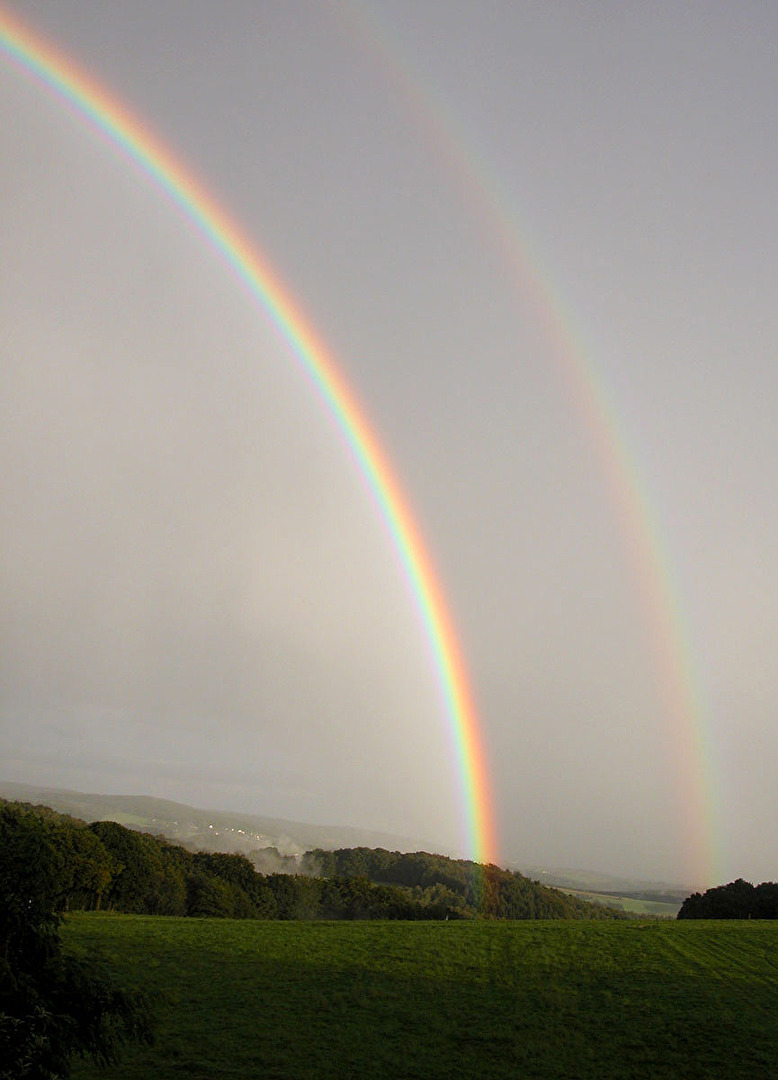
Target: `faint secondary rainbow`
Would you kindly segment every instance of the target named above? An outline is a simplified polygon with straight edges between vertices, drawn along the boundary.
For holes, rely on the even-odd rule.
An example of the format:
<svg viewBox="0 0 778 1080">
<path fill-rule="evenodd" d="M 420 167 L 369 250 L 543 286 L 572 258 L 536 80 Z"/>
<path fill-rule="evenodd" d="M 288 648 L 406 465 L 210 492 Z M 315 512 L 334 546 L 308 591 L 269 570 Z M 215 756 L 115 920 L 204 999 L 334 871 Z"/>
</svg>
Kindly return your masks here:
<svg viewBox="0 0 778 1080">
<path fill-rule="evenodd" d="M 553 348 L 566 393 L 570 396 L 593 445 L 610 495 L 643 614 L 646 636 L 654 658 L 668 749 L 685 818 L 679 826 L 690 867 L 700 885 L 717 881 L 723 861 L 713 779 L 715 773 L 699 682 L 678 586 L 662 531 L 611 391 L 565 310 L 562 295 L 529 240 L 514 197 L 507 193 L 472 137 L 438 92 L 409 61 L 402 44 L 388 24 L 386 13 L 368 0 L 350 0 L 337 9 L 355 35 L 357 46 L 370 55 L 372 71 L 384 67 L 386 79 L 401 100 L 413 126 L 423 132 L 425 145 L 432 148 L 445 173 L 459 185 L 468 212 L 476 215 L 502 257 L 522 295 L 528 298 Z"/>
<path fill-rule="evenodd" d="M 497 862 L 498 854 L 495 822 L 483 740 L 462 653 L 439 581 L 407 502 L 388 460 L 353 393 L 332 356 L 268 264 L 202 186 L 143 123 L 61 53 L 0 8 L 0 47 L 6 56 L 101 133 L 166 193 L 235 273 L 267 315 L 307 375 L 338 426 L 384 520 L 410 585 L 430 648 L 453 742 L 461 790 L 464 840 L 470 857 L 478 862 Z"/>
</svg>

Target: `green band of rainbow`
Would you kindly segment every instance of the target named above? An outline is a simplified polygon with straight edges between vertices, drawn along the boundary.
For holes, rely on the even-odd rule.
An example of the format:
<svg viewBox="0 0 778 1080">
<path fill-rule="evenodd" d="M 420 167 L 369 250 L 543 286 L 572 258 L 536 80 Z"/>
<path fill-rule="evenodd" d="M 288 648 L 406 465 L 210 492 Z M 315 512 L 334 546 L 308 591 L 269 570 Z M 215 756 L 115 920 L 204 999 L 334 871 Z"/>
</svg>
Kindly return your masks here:
<svg viewBox="0 0 778 1080">
<path fill-rule="evenodd" d="M 446 717 L 454 746 L 462 794 L 465 840 L 470 857 L 479 862 L 497 862 L 496 831 L 482 737 L 466 670 L 442 590 L 406 499 L 373 430 L 335 361 L 265 260 L 260 257 L 224 211 L 160 141 L 141 122 L 70 61 L 0 9 L 0 46 L 3 52 L 100 131 L 167 194 L 235 272 L 283 337 L 336 421 L 368 485 L 389 532 L 413 592 L 430 648 L 445 704 Z"/>
</svg>

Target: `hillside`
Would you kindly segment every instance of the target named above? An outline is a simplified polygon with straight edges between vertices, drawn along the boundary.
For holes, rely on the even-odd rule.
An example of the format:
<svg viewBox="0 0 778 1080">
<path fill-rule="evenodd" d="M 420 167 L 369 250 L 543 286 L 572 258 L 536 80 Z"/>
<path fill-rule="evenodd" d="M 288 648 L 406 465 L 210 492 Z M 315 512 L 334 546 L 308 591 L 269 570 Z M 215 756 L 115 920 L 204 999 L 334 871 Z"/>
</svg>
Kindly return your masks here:
<svg viewBox="0 0 778 1080">
<path fill-rule="evenodd" d="M 478 915 L 502 919 L 597 919 L 622 917 L 624 913 L 609 905 L 595 903 L 538 883 L 518 872 L 426 852 L 407 853 L 360 847 L 333 851 L 315 850 L 308 852 L 300 862 L 300 868 L 305 872 L 337 880 L 363 878 L 375 884 L 402 889 L 413 901 L 428 905 L 442 905 L 452 917 L 472 918 Z"/>
<path fill-rule="evenodd" d="M 349 846 L 389 847 L 405 851 L 425 846 L 422 841 L 378 831 L 346 826 L 310 824 L 236 811 L 201 809 L 172 801 L 147 796 L 86 793 L 63 789 L 0 780 L 0 798 L 43 805 L 86 821 L 113 820 L 134 829 L 159 835 L 193 849 L 249 854 L 258 849 L 275 848 L 284 857 L 299 856 L 311 848 L 330 849 Z"/>
<path fill-rule="evenodd" d="M 694 891 L 693 886 L 607 874 L 584 869 L 537 867 L 528 866 L 522 870 L 541 884 L 555 888 L 589 902 L 602 904 L 611 908 L 634 915 L 653 916 L 661 918 L 676 918 L 684 899 Z"/>
<path fill-rule="evenodd" d="M 97 794 L 0 780 L 0 797 L 43 805 L 87 821 L 112 820 L 136 830 L 162 836 L 191 850 L 245 854 L 262 872 L 293 872 L 305 852 L 315 849 L 376 848 L 405 852 L 435 849 L 422 838 L 411 838 L 352 826 L 318 825 L 236 811 L 197 808 L 170 800 L 138 795 Z M 509 869 L 543 885 L 567 891 L 586 900 L 623 910 L 674 916 L 695 887 L 614 876 L 581 869 L 555 869 L 514 863 Z"/>
<path fill-rule="evenodd" d="M 342 849 L 332 853 L 318 848 L 286 867 L 265 872 L 240 853 L 190 851 L 163 838 L 108 820 L 88 823 L 41 805 L 0 800 L 0 817 L 6 841 L 0 848 L 0 864 L 6 885 L 30 875 L 48 883 L 51 904 L 59 911 L 98 910 L 172 916 L 209 916 L 244 919 L 403 919 L 408 920 L 489 919 L 597 919 L 618 917 L 617 913 L 539 885 L 517 873 L 423 852 L 408 853 L 366 848 Z M 19 859 L 13 852 L 33 851 L 39 864 Z M 18 885 L 22 904 L 29 886 Z M 273 862 L 284 861 L 275 852 Z"/>
</svg>

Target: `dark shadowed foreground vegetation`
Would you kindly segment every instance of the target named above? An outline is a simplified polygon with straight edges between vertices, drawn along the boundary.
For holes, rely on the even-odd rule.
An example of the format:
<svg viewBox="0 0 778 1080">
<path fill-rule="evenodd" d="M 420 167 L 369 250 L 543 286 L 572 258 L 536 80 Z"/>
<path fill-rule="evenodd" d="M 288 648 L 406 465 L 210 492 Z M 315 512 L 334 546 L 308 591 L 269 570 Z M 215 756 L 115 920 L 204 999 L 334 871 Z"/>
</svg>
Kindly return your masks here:
<svg viewBox="0 0 778 1080">
<path fill-rule="evenodd" d="M 112 972 L 93 955 L 63 950 L 61 936 L 61 886 L 71 873 L 75 852 L 60 845 L 57 834 L 45 828 L 40 817 L 0 804 L 0 1080 L 61 1080 L 68 1075 L 72 1056 L 85 1053 L 104 1064 L 114 1061 L 119 1046 L 130 1039 L 151 1040 L 152 1032 L 151 1001 L 143 991 L 126 991 L 115 979 Z"/>
<path fill-rule="evenodd" d="M 107 1070 L 79 1065 L 73 1075 L 80 1080 L 202 1078 L 426 1078 L 650 1078 L 656 1080 L 775 1077 L 778 1065 L 778 922 L 337 922 L 247 922 L 80 914 L 65 921 L 66 946 L 86 948 L 99 944 L 124 985 L 160 992 L 156 1045 L 126 1047 L 119 1067 Z"/>
</svg>

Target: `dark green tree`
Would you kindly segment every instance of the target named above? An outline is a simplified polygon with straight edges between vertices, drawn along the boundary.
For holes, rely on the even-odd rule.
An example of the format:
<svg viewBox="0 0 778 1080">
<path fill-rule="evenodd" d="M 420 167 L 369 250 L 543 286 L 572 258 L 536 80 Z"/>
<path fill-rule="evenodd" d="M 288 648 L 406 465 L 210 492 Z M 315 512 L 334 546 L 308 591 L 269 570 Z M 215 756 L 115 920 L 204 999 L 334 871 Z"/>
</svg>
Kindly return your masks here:
<svg viewBox="0 0 778 1080">
<path fill-rule="evenodd" d="M 97 821 L 88 827 L 102 843 L 113 860 L 113 876 L 105 895 L 105 906 L 127 913 L 144 913 L 146 909 L 145 903 L 155 872 L 160 869 L 159 844 L 154 838 L 133 831 L 113 821 Z"/>
<path fill-rule="evenodd" d="M 72 1057 L 87 1054 L 104 1064 L 114 1062 L 119 1045 L 129 1039 L 151 1040 L 151 1016 L 147 1001 L 141 995 L 127 993 L 116 985 L 109 971 L 94 959 L 64 954 L 60 934 L 62 898 L 72 891 L 73 874 L 61 826 L 21 807 L 3 803 L 0 807 L 0 1047 L 0 1080 L 61 1080 L 69 1075 Z"/>
<path fill-rule="evenodd" d="M 685 899 L 678 914 L 678 919 L 778 919 L 778 885 L 767 881 L 755 887 L 750 883 L 740 878 L 728 884 L 711 888 L 703 894 L 696 892 Z"/>
</svg>

